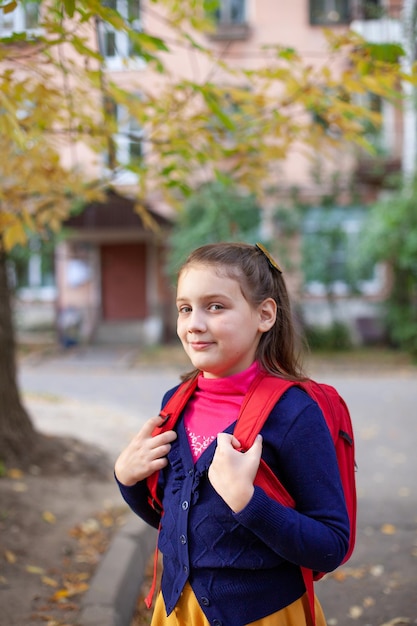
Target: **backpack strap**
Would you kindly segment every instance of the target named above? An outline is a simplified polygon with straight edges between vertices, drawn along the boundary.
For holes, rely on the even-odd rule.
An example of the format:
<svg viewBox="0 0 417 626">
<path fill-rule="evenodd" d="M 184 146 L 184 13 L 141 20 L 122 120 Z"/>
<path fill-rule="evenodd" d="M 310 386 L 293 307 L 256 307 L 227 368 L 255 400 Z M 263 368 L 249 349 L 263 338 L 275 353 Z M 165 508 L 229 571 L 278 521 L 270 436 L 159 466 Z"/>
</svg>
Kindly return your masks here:
<svg viewBox="0 0 417 626">
<path fill-rule="evenodd" d="M 233 434 L 240 442 L 240 448 L 242 452 L 247 451 L 253 444 L 262 427 L 275 405 L 287 389 L 295 384 L 294 382 L 271 376 L 264 372 L 260 372 L 249 387 L 242 404 Z M 295 501 L 262 458 L 254 483 L 263 488 L 267 495 L 289 507 L 294 508 Z"/>
<path fill-rule="evenodd" d="M 304 384 L 276 377 L 261 372 L 254 380 L 246 395 L 239 414 L 237 423 L 235 427 L 234 434 L 241 444 L 241 450 L 246 451 L 253 445 L 254 441 L 275 405 L 286 391 L 294 385 L 304 388 Z M 295 509 L 295 501 L 262 458 L 254 483 L 263 488 L 267 495 L 284 505 Z M 315 611 L 314 578 L 313 571 L 304 567 L 300 567 L 306 589 L 309 607 L 313 626 L 316 626 Z"/>
<path fill-rule="evenodd" d="M 260 431 L 272 410 L 275 405 L 288 388 L 296 384 L 295 381 L 287 380 L 267 374 L 264 372 L 259 372 L 253 381 L 248 390 L 241 406 L 234 432 L 235 437 L 240 441 L 242 451 L 248 450 L 253 444 L 257 435 Z"/>
<path fill-rule="evenodd" d="M 152 433 L 152 437 L 167 431 L 173 429 L 187 402 L 197 387 L 197 376 L 181 384 L 175 391 L 161 410 L 159 415 L 164 418 L 164 422 L 160 425 L 154 428 Z M 159 475 L 159 470 L 147 478 L 147 484 L 149 492 L 149 502 L 155 510 L 162 514 L 163 510 L 162 503 L 159 497 L 157 490 Z"/>
<path fill-rule="evenodd" d="M 165 419 L 162 424 L 154 428 L 152 433 L 152 437 L 167 431 L 173 429 L 187 402 L 195 390 L 197 385 L 197 376 L 182 383 L 175 391 L 158 414 Z M 149 492 L 149 502 L 152 507 L 162 515 L 163 513 L 163 506 L 158 493 L 158 488 L 159 470 L 147 478 L 147 485 Z M 153 575 L 150 589 L 144 601 L 148 609 L 151 607 L 156 587 L 157 579 L 158 555 L 158 538 L 153 559 Z M 158 536 L 162 525 L 159 523 Z"/>
</svg>

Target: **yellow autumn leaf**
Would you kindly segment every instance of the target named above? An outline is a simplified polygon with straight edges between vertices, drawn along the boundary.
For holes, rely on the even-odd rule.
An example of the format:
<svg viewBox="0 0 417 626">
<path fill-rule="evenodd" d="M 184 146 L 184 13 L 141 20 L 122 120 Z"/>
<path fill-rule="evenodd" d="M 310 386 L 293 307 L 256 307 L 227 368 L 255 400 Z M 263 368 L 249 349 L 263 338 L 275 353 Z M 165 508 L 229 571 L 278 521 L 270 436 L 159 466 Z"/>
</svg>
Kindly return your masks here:
<svg viewBox="0 0 417 626">
<path fill-rule="evenodd" d="M 33 574 L 37 574 L 41 575 L 44 574 L 44 569 L 40 567 L 31 565 L 26 565 L 25 570 L 29 573 Z"/>
<path fill-rule="evenodd" d="M 15 468 L 10 468 L 7 472 L 7 477 L 11 478 L 12 479 L 17 479 L 15 480 L 21 479 L 24 475 L 24 474 L 21 469 Z"/>
<path fill-rule="evenodd" d="M 56 517 L 52 512 L 48 511 L 44 511 L 42 514 L 42 517 L 44 521 L 50 524 L 55 524 L 56 522 Z"/>
<path fill-rule="evenodd" d="M 382 533 L 388 535 L 394 535 L 396 532 L 396 526 L 392 524 L 387 523 L 382 525 L 381 530 Z"/>
<path fill-rule="evenodd" d="M 16 562 L 17 558 L 15 554 L 11 551 L 6 549 L 4 553 L 6 561 L 10 564 L 14 564 Z"/>
<path fill-rule="evenodd" d="M 78 583 L 76 584 L 68 584 L 66 588 L 62 588 L 54 593 L 51 599 L 53 601 L 59 601 L 65 598 L 69 598 L 79 594 L 83 593 L 88 590 L 89 586 L 87 583 Z"/>
<path fill-rule="evenodd" d="M 58 601 L 64 598 L 68 597 L 68 590 L 64 588 L 61 589 L 55 592 L 51 598 L 52 601 Z"/>
<path fill-rule="evenodd" d="M 11 224 L 14 220 L 14 219 L 9 213 L 0 210 L 0 230 L 2 231 Z"/>
<path fill-rule="evenodd" d="M 80 583 L 73 584 L 69 587 L 68 592 L 68 597 L 70 597 L 83 593 L 89 589 L 89 584 L 80 582 Z"/>
<path fill-rule="evenodd" d="M 102 525 L 106 528 L 110 528 L 114 525 L 115 521 L 111 513 L 105 513 L 107 514 L 103 514 L 100 519 Z"/>
<path fill-rule="evenodd" d="M 56 587 L 58 586 L 58 582 L 55 580 L 47 576 L 42 576 L 42 578 L 41 579 L 44 584 L 49 586 L 52 587 Z"/>
<path fill-rule="evenodd" d="M 27 238 L 26 233 L 22 224 L 22 223 L 17 222 L 8 228 L 7 228 L 3 234 L 3 242 L 6 250 L 10 250 L 17 244 L 24 244 Z"/>
</svg>

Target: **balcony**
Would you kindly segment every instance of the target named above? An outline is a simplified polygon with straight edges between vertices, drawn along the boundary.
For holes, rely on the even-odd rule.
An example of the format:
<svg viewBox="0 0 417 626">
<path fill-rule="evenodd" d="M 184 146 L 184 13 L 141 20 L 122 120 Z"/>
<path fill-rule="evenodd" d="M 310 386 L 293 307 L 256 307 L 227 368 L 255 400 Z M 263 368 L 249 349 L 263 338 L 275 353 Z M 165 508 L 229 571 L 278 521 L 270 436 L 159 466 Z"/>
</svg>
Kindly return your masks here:
<svg viewBox="0 0 417 626">
<path fill-rule="evenodd" d="M 244 22 L 219 22 L 216 27 L 214 31 L 210 33 L 210 39 L 214 41 L 232 41 L 245 40 L 249 38 L 250 34 L 250 27 L 248 23 Z"/>
</svg>

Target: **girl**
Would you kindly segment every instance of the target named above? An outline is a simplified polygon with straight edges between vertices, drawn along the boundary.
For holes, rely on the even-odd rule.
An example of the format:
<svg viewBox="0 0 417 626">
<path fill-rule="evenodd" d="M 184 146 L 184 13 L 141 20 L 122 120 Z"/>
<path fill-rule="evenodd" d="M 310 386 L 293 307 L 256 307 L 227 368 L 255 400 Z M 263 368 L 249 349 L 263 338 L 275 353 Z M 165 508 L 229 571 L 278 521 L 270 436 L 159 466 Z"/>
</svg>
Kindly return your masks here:
<svg viewBox="0 0 417 626">
<path fill-rule="evenodd" d="M 195 369 L 188 377 L 198 376 L 197 388 L 175 429 L 152 437 L 153 428 L 161 424 L 161 417 L 152 417 L 116 460 L 115 472 L 123 497 L 133 510 L 149 524 L 158 527 L 161 517 L 148 503 L 147 477 L 159 469 L 164 510 L 159 539 L 164 565 L 161 587 L 152 619 L 152 626 L 304 626 L 312 624 L 300 566 L 319 571 L 331 571 L 341 563 L 348 547 L 349 523 L 333 444 L 319 406 L 299 387 L 291 387 L 276 404 L 252 447 L 245 454 L 238 451 L 239 443 L 231 433 L 246 391 L 261 368 L 276 376 L 298 380 L 304 380 L 295 352 L 295 341 L 288 295 L 280 268 L 262 246 L 234 243 L 220 243 L 203 246 L 192 253 L 179 271 L 177 295 L 178 320 L 177 333 Z M 262 456 L 297 502 L 296 510 L 287 507 L 269 497 L 253 482 Z M 322 610 L 316 598 L 316 625 L 325 626 Z M 163 397 L 163 406 L 172 394 L 172 389 Z"/>
</svg>

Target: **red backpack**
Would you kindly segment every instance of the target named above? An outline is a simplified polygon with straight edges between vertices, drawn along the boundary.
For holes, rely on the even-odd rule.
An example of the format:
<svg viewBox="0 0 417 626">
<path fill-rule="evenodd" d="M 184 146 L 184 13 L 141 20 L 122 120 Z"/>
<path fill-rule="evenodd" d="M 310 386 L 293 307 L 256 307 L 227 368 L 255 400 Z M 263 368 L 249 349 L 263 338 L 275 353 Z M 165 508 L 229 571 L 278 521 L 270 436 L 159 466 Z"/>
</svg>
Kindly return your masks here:
<svg viewBox="0 0 417 626">
<path fill-rule="evenodd" d="M 305 390 L 317 403 L 321 409 L 334 442 L 350 525 L 349 546 L 343 564 L 349 559 L 354 548 L 356 533 L 356 511 L 357 505 L 356 494 L 354 438 L 351 420 L 348 409 L 344 401 L 333 387 L 312 380 L 302 381 L 290 381 L 261 372 L 252 383 L 243 401 L 234 431 L 234 435 L 240 441 L 243 452 L 250 448 L 272 410 L 285 391 L 292 386 L 297 386 Z M 162 432 L 173 429 L 177 420 L 196 387 L 198 379 L 194 378 L 183 383 L 170 398 L 160 413 L 165 418 L 165 422 L 154 430 L 153 436 Z M 262 458 L 255 482 L 271 497 L 285 505 L 294 508 L 295 504 L 294 500 Z M 313 582 L 322 578 L 326 573 L 317 572 L 301 567 L 303 577 L 307 591 L 312 619 L 315 625 L 314 594 Z M 151 505 L 162 513 L 162 504 L 157 492 L 158 476 L 160 472 L 156 472 L 147 479 Z M 153 594 L 154 586 L 149 596 Z"/>
</svg>

